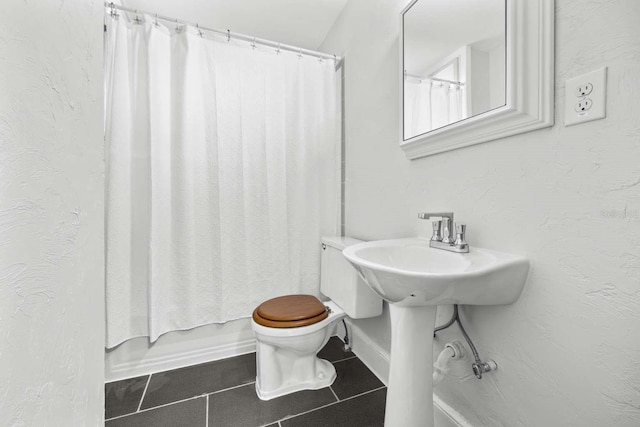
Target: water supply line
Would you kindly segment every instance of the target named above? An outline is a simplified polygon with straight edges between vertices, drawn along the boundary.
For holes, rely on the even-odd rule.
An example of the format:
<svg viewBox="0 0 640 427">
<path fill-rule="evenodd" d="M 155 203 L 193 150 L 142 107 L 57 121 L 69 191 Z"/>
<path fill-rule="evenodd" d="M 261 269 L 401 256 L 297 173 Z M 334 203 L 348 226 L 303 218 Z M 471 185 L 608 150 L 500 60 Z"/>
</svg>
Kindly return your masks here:
<svg viewBox="0 0 640 427">
<path fill-rule="evenodd" d="M 474 357 L 474 362 L 472 365 L 472 369 L 476 378 L 481 379 L 483 374 L 491 371 L 497 369 L 497 365 L 495 361 L 491 360 L 487 362 L 482 361 L 476 348 L 463 326 L 460 319 L 459 314 L 458 305 L 454 304 L 453 314 L 450 320 L 446 323 L 434 329 L 434 337 L 436 336 L 436 332 L 448 328 L 455 322 L 457 322 L 461 332 L 472 352 Z"/>
<path fill-rule="evenodd" d="M 345 332 L 345 334 L 343 340 L 344 344 L 343 349 L 344 352 L 349 352 L 352 350 L 350 342 L 349 335 L 347 327 L 347 323 L 343 317 L 342 322 Z M 327 305 L 325 307 L 326 311 L 330 314 L 332 312 L 331 308 Z M 323 250 L 327 248 L 326 247 L 324 243 L 322 245 Z"/>
<path fill-rule="evenodd" d="M 343 339 L 344 343 L 343 350 L 345 352 L 350 352 L 351 348 L 349 336 L 346 322 L 344 318 L 342 320 L 343 327 L 344 325 L 345 334 Z"/>
</svg>

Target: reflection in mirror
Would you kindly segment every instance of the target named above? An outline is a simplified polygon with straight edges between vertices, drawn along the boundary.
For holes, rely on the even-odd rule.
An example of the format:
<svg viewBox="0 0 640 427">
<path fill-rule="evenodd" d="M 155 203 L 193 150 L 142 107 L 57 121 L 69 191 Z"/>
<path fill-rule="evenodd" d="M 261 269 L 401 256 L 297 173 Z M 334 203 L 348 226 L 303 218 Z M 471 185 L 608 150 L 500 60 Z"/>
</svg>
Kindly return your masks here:
<svg viewBox="0 0 640 427">
<path fill-rule="evenodd" d="M 505 105 L 506 101 L 506 40 L 506 9 L 505 0 L 416 0 L 403 14 L 403 34 L 404 102 L 403 118 L 404 124 L 404 141 L 414 137 Z"/>
</svg>

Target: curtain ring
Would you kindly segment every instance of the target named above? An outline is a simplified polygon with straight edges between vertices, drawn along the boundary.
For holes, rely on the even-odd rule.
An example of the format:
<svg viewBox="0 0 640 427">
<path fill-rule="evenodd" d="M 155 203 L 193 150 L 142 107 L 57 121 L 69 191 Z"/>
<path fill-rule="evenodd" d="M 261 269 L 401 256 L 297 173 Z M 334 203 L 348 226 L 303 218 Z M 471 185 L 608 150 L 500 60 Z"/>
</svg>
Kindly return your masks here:
<svg viewBox="0 0 640 427">
<path fill-rule="evenodd" d="M 120 16 L 119 15 L 116 10 L 116 6 L 115 6 L 114 2 L 110 2 L 109 7 L 110 7 L 110 11 L 109 13 L 112 18 L 116 19 Z"/>
<path fill-rule="evenodd" d="M 201 31 L 198 23 L 196 23 L 196 26 L 197 32 L 200 38 L 203 38 L 203 32 Z"/>
<path fill-rule="evenodd" d="M 250 45 L 252 49 L 256 49 L 257 45 L 256 44 L 256 39 L 254 36 L 252 43 Z"/>
<path fill-rule="evenodd" d="M 282 44 L 278 43 L 278 46 L 276 50 L 275 50 L 277 55 L 279 55 L 281 52 L 281 48 L 280 50 L 281 45 Z"/>
<path fill-rule="evenodd" d="M 158 19 L 158 15 L 156 12 L 154 20 L 154 25 L 155 27 L 159 27 Z"/>
<path fill-rule="evenodd" d="M 226 41 L 229 42 L 230 42 L 231 38 L 230 30 L 228 29 L 227 28 L 227 32 Z"/>
<path fill-rule="evenodd" d="M 135 16 L 134 19 L 135 24 L 138 25 L 142 24 L 144 22 L 140 17 L 138 14 L 138 10 L 136 8 L 134 11 Z"/>
<path fill-rule="evenodd" d="M 299 59 L 302 59 L 303 55 L 302 54 L 301 49 L 300 47 L 299 51 L 298 55 L 297 55 Z"/>
</svg>

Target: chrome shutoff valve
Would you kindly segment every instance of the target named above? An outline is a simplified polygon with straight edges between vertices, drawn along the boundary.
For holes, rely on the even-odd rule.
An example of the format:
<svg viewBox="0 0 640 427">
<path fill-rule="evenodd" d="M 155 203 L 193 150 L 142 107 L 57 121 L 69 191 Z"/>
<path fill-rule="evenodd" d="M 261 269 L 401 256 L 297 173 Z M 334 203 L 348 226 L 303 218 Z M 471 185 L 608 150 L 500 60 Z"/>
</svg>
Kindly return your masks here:
<svg viewBox="0 0 640 427">
<path fill-rule="evenodd" d="M 472 369 L 477 379 L 482 379 L 483 374 L 497 369 L 497 365 L 495 361 L 490 360 L 487 362 L 476 362 L 472 364 Z"/>
</svg>

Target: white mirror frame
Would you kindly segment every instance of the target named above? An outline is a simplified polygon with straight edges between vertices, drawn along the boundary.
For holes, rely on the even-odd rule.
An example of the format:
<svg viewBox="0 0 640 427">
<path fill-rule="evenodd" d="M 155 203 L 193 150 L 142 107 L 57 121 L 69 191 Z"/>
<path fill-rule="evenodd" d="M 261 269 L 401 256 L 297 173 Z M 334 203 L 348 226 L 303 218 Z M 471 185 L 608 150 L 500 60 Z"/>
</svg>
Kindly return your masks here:
<svg viewBox="0 0 640 427">
<path fill-rule="evenodd" d="M 507 0 L 506 105 L 411 138 L 407 140 L 403 139 L 404 123 L 404 86 L 403 17 L 405 13 L 417 0 L 413 0 L 402 12 L 400 16 L 400 144 L 408 159 L 415 159 L 497 139 L 538 129 L 552 126 L 554 122 L 554 0 Z"/>
</svg>

